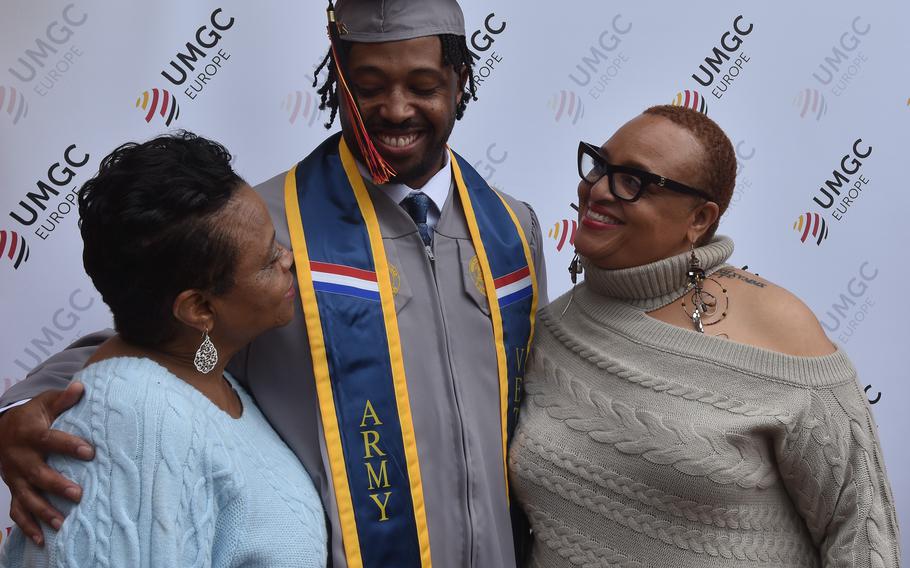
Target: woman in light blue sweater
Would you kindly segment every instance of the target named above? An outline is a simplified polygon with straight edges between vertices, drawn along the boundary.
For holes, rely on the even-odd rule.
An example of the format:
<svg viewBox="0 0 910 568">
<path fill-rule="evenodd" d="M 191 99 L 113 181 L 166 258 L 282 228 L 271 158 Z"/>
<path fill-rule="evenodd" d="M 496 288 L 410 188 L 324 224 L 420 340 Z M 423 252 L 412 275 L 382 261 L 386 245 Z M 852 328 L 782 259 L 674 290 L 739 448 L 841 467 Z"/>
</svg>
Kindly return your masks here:
<svg viewBox="0 0 910 568">
<path fill-rule="evenodd" d="M 78 192 L 85 268 L 113 314 L 117 335 L 101 346 L 77 378 L 85 387 L 81 401 L 57 420 L 54 428 L 84 437 L 94 445 L 97 456 L 89 462 L 53 455 L 51 465 L 84 488 L 80 503 L 51 499 L 66 516 L 58 531 L 45 526 L 41 548 L 16 528 L 0 556 L 0 567 L 202 567 L 321 567 L 326 565 L 326 529 L 321 501 L 306 471 L 274 431 L 246 393 L 224 369 L 231 355 L 265 330 L 288 323 L 293 315 L 294 293 L 290 252 L 275 242 L 273 225 L 263 201 L 230 167 L 230 154 L 220 145 L 185 132 L 119 148 L 103 160 L 99 173 Z"/>
</svg>

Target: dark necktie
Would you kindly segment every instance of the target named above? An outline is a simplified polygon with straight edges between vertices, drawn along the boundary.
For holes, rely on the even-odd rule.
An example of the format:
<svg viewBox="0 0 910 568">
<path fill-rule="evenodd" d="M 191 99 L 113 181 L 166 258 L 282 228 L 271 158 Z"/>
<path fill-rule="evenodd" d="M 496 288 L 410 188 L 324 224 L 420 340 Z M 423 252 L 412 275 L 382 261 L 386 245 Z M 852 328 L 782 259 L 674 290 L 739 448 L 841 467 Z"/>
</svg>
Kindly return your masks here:
<svg viewBox="0 0 910 568">
<path fill-rule="evenodd" d="M 416 224 L 422 240 L 427 247 L 430 247 L 432 242 L 432 233 L 427 223 L 427 215 L 431 202 L 430 198 L 425 194 L 421 192 L 416 192 L 411 194 L 401 202 L 402 207 L 407 211 Z"/>
</svg>

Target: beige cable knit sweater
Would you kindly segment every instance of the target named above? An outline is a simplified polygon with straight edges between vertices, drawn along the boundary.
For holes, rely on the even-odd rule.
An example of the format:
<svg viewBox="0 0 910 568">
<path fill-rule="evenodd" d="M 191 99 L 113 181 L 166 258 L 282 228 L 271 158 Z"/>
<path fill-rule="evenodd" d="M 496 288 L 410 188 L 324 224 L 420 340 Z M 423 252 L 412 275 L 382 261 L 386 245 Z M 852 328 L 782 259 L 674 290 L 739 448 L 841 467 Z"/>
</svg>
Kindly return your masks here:
<svg viewBox="0 0 910 568">
<path fill-rule="evenodd" d="M 542 310 L 532 358 L 524 381 L 525 396 L 518 427 L 508 457 L 515 497 L 530 519 L 534 534 L 531 565 L 544 568 L 567 566 L 668 567 L 899 567 L 898 523 L 874 423 L 850 362 L 842 351 L 823 357 L 794 357 L 679 328 L 646 316 L 646 312 L 675 300 L 684 290 L 687 254 L 639 267 L 611 272 L 590 266 L 565 315 L 561 316 L 571 294 L 566 294 Z M 704 268 L 717 270 L 733 252 L 732 240 L 720 236 L 697 252 Z"/>
</svg>

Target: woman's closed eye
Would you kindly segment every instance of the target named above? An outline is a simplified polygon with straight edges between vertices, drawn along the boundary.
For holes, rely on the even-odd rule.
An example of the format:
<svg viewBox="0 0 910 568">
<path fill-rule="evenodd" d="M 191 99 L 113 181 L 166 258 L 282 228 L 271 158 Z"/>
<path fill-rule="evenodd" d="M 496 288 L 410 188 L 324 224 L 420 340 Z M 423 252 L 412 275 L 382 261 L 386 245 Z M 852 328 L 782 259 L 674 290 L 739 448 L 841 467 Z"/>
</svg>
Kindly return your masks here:
<svg viewBox="0 0 910 568">
<path fill-rule="evenodd" d="M 268 259 L 262 269 L 265 270 L 273 268 L 281 258 L 282 252 L 282 247 L 275 245 L 273 251 L 269 254 Z"/>
<path fill-rule="evenodd" d="M 277 246 L 272 258 L 270 264 L 273 265 L 280 261 L 282 257 L 283 253 L 285 249 L 283 247 Z"/>
</svg>

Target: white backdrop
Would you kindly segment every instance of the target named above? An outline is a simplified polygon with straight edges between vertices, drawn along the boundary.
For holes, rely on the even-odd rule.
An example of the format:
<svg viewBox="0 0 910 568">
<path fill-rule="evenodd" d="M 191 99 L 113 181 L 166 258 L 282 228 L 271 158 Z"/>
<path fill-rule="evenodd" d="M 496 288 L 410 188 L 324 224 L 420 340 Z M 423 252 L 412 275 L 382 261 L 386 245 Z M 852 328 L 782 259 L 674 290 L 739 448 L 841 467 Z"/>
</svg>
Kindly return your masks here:
<svg viewBox="0 0 910 568">
<path fill-rule="evenodd" d="M 737 241 L 733 261 L 796 292 L 813 309 L 831 337 L 849 353 L 872 400 L 902 525 L 910 526 L 910 467 L 901 440 L 910 425 L 906 411 L 910 396 L 905 359 L 910 313 L 902 291 L 910 275 L 903 246 L 910 237 L 910 226 L 903 217 L 910 205 L 904 182 L 910 122 L 910 76 L 906 67 L 908 3 L 813 2 L 755 6 L 741 12 L 722 2 L 654 7 L 630 0 L 529 3 L 516 0 L 464 1 L 468 34 L 477 59 L 479 95 L 455 130 L 452 143 L 494 185 L 534 205 L 546 236 L 551 297 L 567 290 L 576 181 L 574 159 L 579 138 L 600 145 L 620 124 L 647 107 L 696 93 L 736 145 L 739 162 L 737 190 L 721 230 Z M 25 370 L 86 332 L 108 326 L 111 318 L 84 274 L 72 192 L 94 173 L 101 158 L 121 142 L 146 139 L 169 129 L 186 128 L 224 143 L 235 154 L 237 171 L 253 185 L 294 164 L 327 135 L 315 108 L 311 72 L 326 50 L 322 2 L 161 2 L 138 4 L 92 0 L 6 1 L 0 8 L 0 240 L 0 391 L 23 379 Z M 8 495 L 0 493 L 0 540 L 6 538 Z"/>
</svg>

